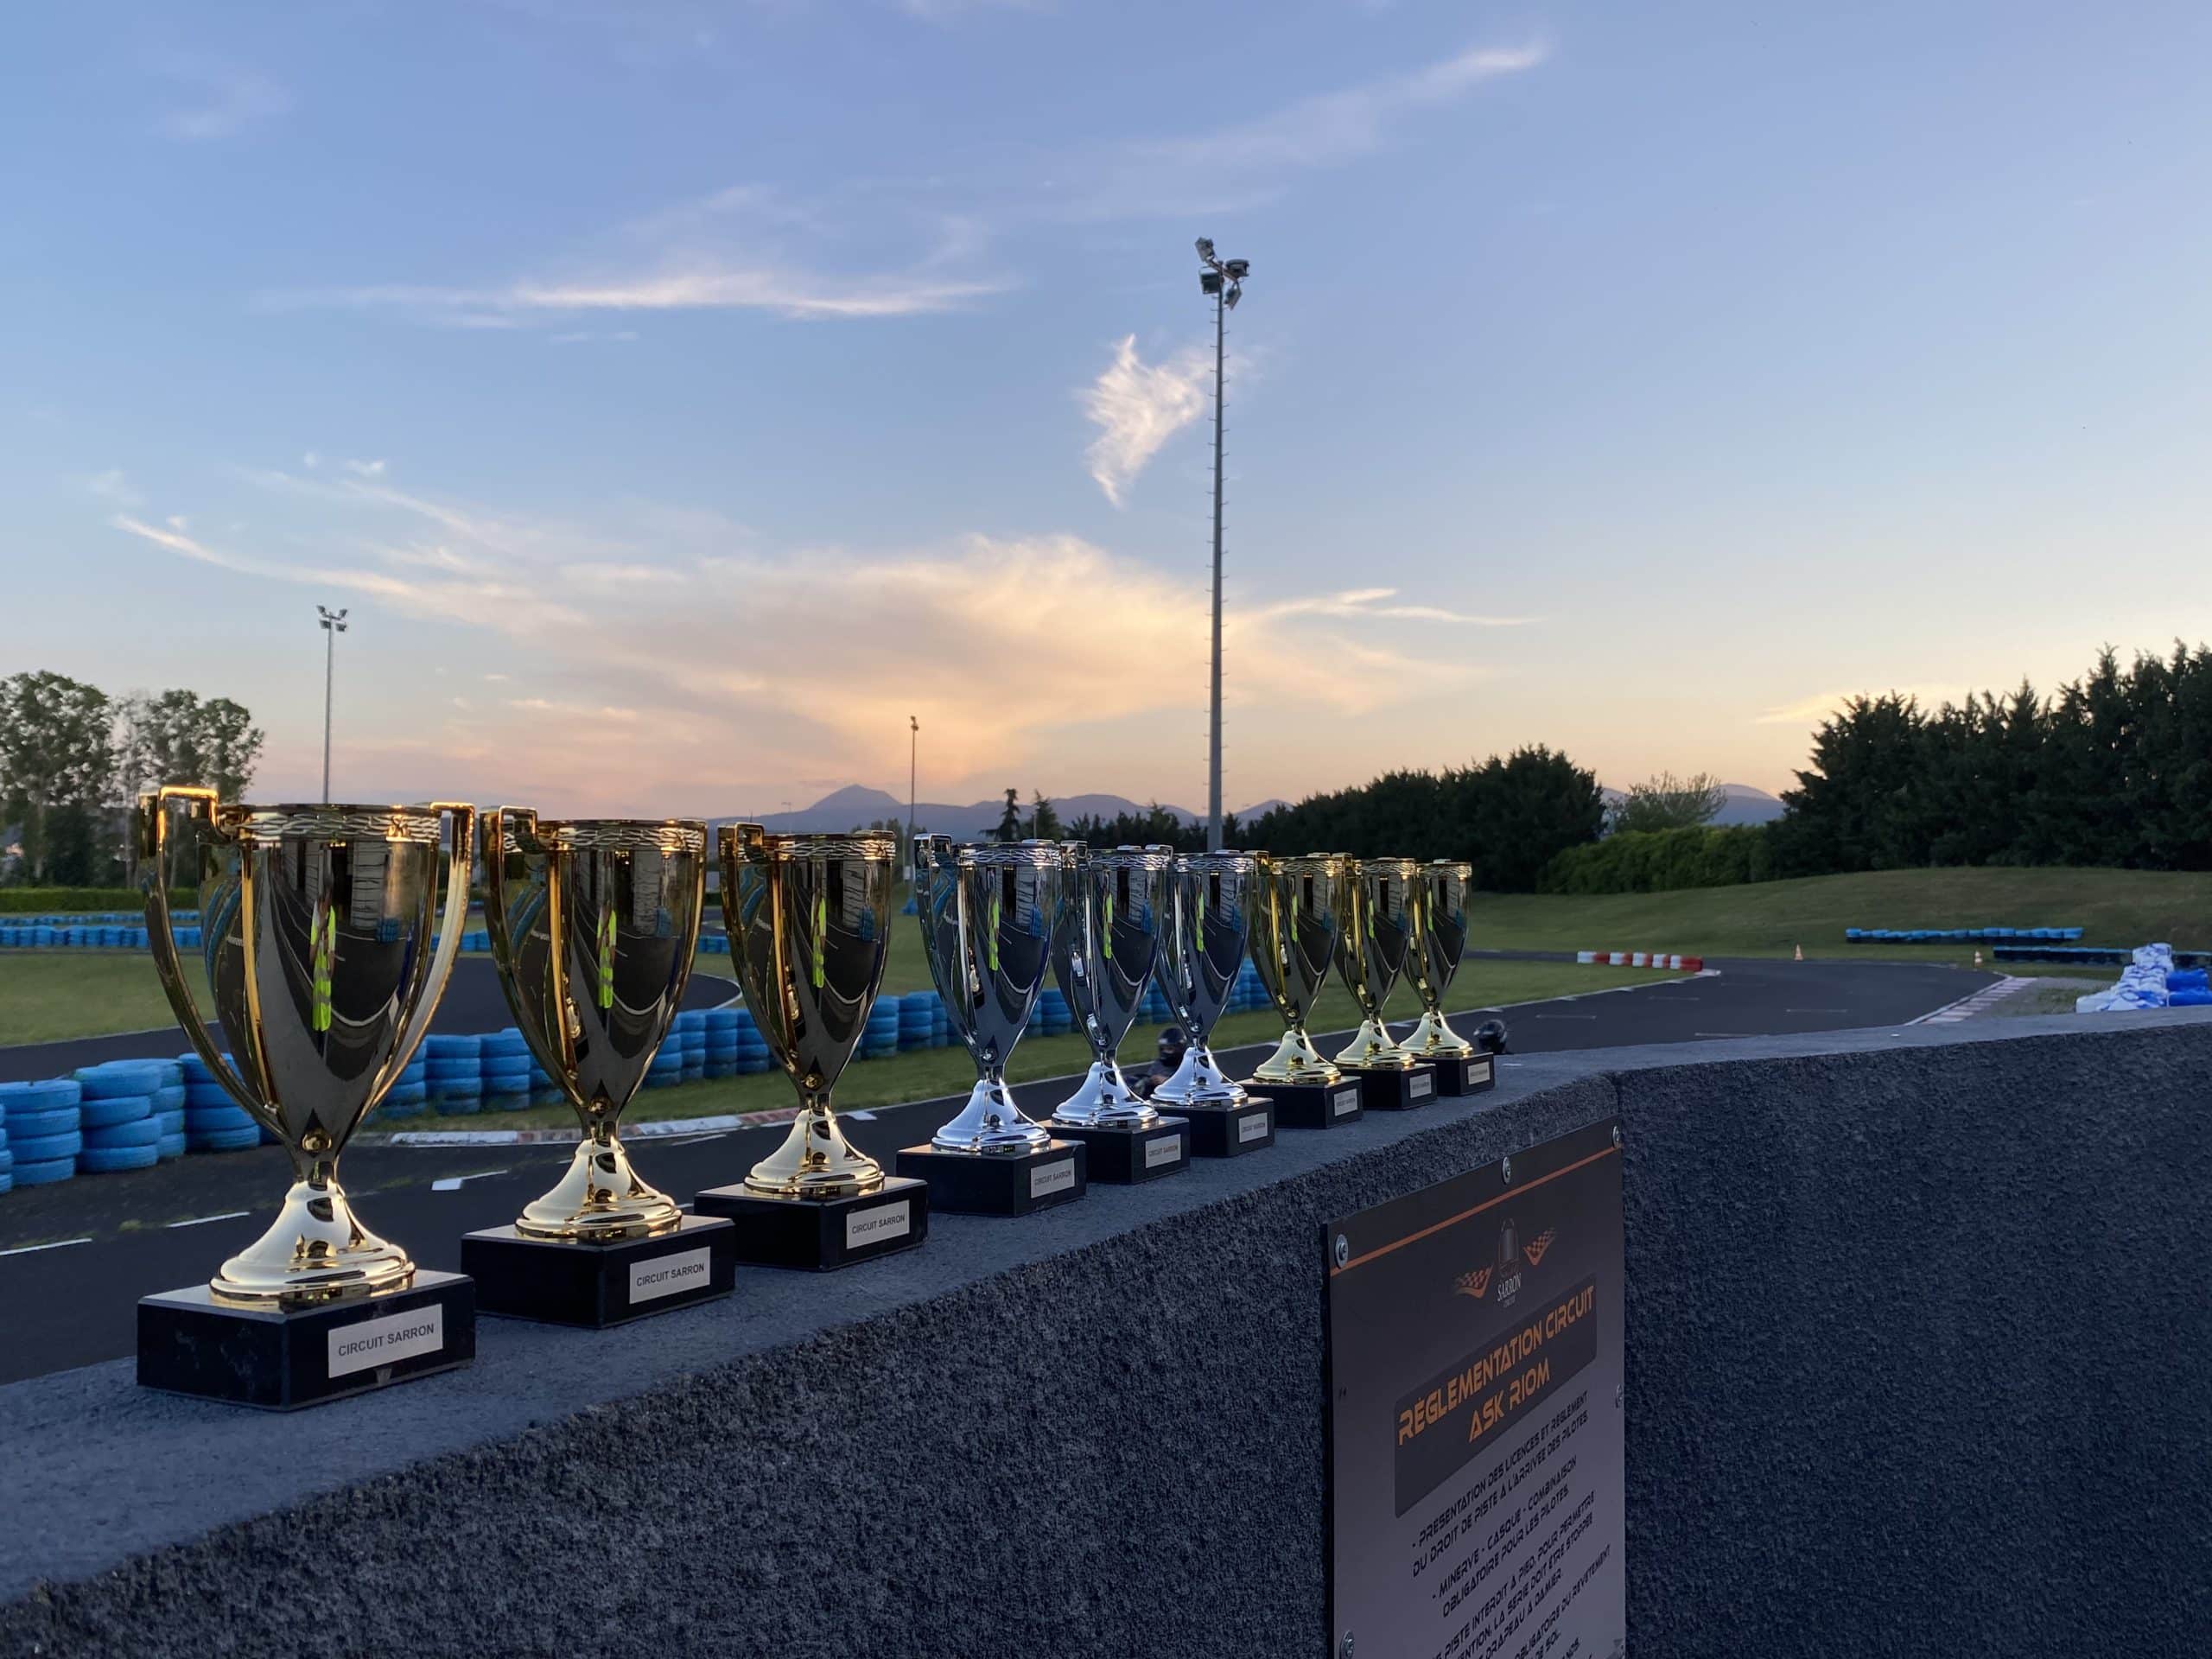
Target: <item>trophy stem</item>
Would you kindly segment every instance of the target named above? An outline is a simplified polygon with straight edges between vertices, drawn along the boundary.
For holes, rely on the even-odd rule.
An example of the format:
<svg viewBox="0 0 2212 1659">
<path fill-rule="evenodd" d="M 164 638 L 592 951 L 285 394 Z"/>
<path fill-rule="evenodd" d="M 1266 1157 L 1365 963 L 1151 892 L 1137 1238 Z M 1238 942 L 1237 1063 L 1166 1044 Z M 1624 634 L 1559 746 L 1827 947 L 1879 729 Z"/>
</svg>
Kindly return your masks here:
<svg viewBox="0 0 2212 1659">
<path fill-rule="evenodd" d="M 1228 1077 L 1216 1060 L 1203 1036 L 1192 1028 L 1185 1053 L 1176 1071 L 1153 1092 L 1153 1103 L 1173 1109 L 1178 1107 L 1236 1107 L 1245 1104 L 1249 1097 L 1242 1084 Z"/>
<path fill-rule="evenodd" d="M 1050 1142 L 1049 1132 L 1026 1116 L 1013 1099 L 999 1065 L 984 1069 L 961 1112 L 932 1136 L 931 1145 L 942 1150 L 1022 1157 L 1044 1149 Z"/>
<path fill-rule="evenodd" d="M 1431 1006 L 1426 1008 L 1415 1027 L 1408 1036 L 1404 1046 L 1421 1058 L 1432 1058 L 1443 1056 L 1457 1058 L 1471 1057 L 1477 1052 L 1475 1046 L 1452 1030 L 1440 1009 Z"/>
<path fill-rule="evenodd" d="M 1408 1071 L 1419 1064 L 1412 1051 L 1393 1040 L 1378 1014 L 1370 1014 L 1363 1020 L 1351 1045 L 1336 1057 L 1335 1064 L 1344 1071 Z"/>
<path fill-rule="evenodd" d="M 1301 1020 L 1293 1020 L 1274 1053 L 1253 1071 L 1255 1079 L 1261 1082 L 1305 1084 L 1330 1084 L 1342 1080 L 1339 1068 L 1318 1050 Z"/>
<path fill-rule="evenodd" d="M 683 1219 L 675 1200 L 638 1177 L 617 1135 L 613 1116 L 585 1118 L 585 1135 L 560 1181 L 525 1208 L 514 1224 L 518 1232 L 534 1238 L 604 1243 L 654 1236 L 676 1230 Z"/>
<path fill-rule="evenodd" d="M 885 1174 L 879 1162 L 851 1146 L 834 1114 L 828 1092 L 805 1094 L 789 1135 L 777 1151 L 754 1166 L 743 1183 L 749 1192 L 766 1197 L 819 1200 L 865 1195 L 881 1190 Z"/>
<path fill-rule="evenodd" d="M 403 1249 L 376 1236 L 359 1224 L 329 1161 L 318 1161 L 289 1187 L 276 1221 L 257 1242 L 226 1262 L 209 1288 L 219 1300 L 250 1306 L 302 1306 L 365 1297 L 408 1287 L 413 1281 L 416 1267 Z"/>
<path fill-rule="evenodd" d="M 1050 1122 L 1079 1127 L 1126 1128 L 1148 1128 L 1159 1120 L 1159 1111 L 1131 1089 L 1111 1052 L 1094 1059 L 1080 1086 L 1054 1110 Z"/>
</svg>

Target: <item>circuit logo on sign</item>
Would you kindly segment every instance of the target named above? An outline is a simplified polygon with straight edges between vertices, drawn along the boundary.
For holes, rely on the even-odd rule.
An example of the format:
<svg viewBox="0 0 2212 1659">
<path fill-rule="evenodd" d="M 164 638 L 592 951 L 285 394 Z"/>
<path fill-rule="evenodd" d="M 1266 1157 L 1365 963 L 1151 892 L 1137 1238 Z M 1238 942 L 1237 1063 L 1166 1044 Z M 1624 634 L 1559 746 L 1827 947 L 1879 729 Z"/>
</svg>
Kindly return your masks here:
<svg viewBox="0 0 2212 1659">
<path fill-rule="evenodd" d="M 1502 1223 L 1497 1237 L 1495 1264 L 1464 1273 L 1453 1281 L 1453 1294 L 1483 1303 L 1494 1298 L 1499 1308 L 1510 1308 L 1522 1287 L 1524 1269 L 1538 1269 L 1558 1236 L 1556 1229 L 1548 1229 L 1524 1244 L 1519 1236 L 1516 1221 L 1509 1217 Z"/>
<path fill-rule="evenodd" d="M 1487 1295 L 1495 1269 L 1485 1268 L 1462 1274 L 1455 1282 L 1454 1288 L 1455 1294 L 1469 1297 L 1479 1302 Z"/>
<path fill-rule="evenodd" d="M 1523 1255 L 1530 1268 L 1540 1267 L 1542 1260 L 1556 1236 L 1556 1230 L 1548 1230 L 1523 1248 Z"/>
</svg>

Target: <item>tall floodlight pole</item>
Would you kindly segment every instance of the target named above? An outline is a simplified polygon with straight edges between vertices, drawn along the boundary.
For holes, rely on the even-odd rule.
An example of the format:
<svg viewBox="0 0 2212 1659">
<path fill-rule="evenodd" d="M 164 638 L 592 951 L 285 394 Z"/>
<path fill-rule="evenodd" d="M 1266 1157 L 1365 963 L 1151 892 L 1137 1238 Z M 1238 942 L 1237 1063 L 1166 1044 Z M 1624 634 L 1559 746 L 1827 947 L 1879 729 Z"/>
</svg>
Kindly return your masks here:
<svg viewBox="0 0 2212 1659">
<path fill-rule="evenodd" d="M 334 675 L 334 639 L 336 634 L 346 631 L 348 608 L 340 608 L 334 612 L 318 605 L 320 626 L 326 633 L 326 709 L 321 798 L 324 804 L 330 803 L 330 766 L 333 692 Z"/>
<path fill-rule="evenodd" d="M 909 810 L 906 840 L 910 868 L 910 881 L 916 878 L 918 870 L 912 861 L 916 827 L 916 789 L 918 723 L 918 717 L 910 715 L 910 784 Z"/>
<path fill-rule="evenodd" d="M 1201 289 L 1216 302 L 1216 401 L 1213 462 L 1212 582 L 1208 850 L 1220 850 L 1223 843 L 1223 529 L 1224 425 L 1225 385 L 1225 315 L 1239 302 L 1242 283 L 1249 274 L 1249 262 L 1243 259 L 1218 260 L 1211 238 L 1200 237 L 1195 245 L 1202 264 Z"/>
</svg>

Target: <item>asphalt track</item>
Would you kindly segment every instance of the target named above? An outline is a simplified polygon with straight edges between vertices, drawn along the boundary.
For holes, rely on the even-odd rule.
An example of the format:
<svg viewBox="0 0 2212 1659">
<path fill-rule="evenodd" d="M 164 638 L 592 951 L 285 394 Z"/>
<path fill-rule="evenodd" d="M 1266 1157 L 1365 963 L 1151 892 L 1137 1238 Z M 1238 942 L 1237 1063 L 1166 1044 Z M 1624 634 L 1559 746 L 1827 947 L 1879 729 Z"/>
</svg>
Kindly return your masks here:
<svg viewBox="0 0 2212 1659">
<path fill-rule="evenodd" d="M 265 1228 L 289 1173 L 278 1147 L 188 1158 L 154 1169 L 18 1190 L 0 1198 L 0 1306 L 10 1310 L 7 1342 L 0 1344 L 0 1383 L 128 1355 L 135 1350 L 135 1303 L 141 1295 L 201 1280 Z M 1996 976 L 1942 966 L 1742 959 L 1712 963 L 1708 976 L 1523 1005 L 1505 1011 L 1513 1051 L 1545 1052 L 1901 1025 L 1973 995 Z M 564 1146 L 353 1147 L 345 1156 L 345 1182 L 368 1225 L 407 1246 L 423 1267 L 457 1270 L 461 1235 L 506 1222 L 550 1183 L 570 1154 Z M 650 1179 L 683 1199 L 701 1188 L 735 1182 L 785 1134 L 777 1127 L 655 1138 L 639 1146 L 638 1160 Z M 853 1141 L 880 1159 L 926 1139 L 955 1104 L 939 1099 L 846 1115 Z M 1015 1096 L 1032 1115 L 1046 1116 L 1066 1090 L 1063 1079 L 1019 1085 Z M 1258 1046 L 1223 1054 L 1233 1073 L 1249 1068 L 1266 1051 Z M 174 1054 L 181 1044 L 171 1031 L 149 1052 Z M 633 1119 L 651 1118 L 650 1095 L 631 1109 Z M 1465 1031 L 1478 1015 L 1453 1016 Z M 1144 1052 L 1141 1033 L 1127 1052 Z"/>
</svg>

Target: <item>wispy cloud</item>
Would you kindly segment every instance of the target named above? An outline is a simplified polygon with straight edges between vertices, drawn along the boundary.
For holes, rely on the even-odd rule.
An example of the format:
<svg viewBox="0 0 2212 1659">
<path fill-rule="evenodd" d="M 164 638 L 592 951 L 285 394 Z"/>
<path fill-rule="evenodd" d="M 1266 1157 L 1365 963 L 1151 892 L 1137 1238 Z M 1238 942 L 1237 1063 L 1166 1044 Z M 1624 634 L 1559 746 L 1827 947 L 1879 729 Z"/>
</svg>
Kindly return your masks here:
<svg viewBox="0 0 2212 1659">
<path fill-rule="evenodd" d="M 1820 693 L 1789 703 L 1772 707 L 1754 716 L 1752 723 L 1804 725 L 1816 722 L 1836 712 L 1855 696 L 1877 695 L 1893 690 L 1900 695 L 1916 698 L 1924 709 L 1934 709 L 1946 702 L 1962 703 L 1973 692 L 1965 685 L 1929 684 Z"/>
<path fill-rule="evenodd" d="M 77 482 L 90 493 L 118 507 L 133 507 L 141 504 L 142 497 L 121 468 L 111 468 L 80 478 Z"/>
<path fill-rule="evenodd" d="M 344 464 L 346 469 L 356 475 L 366 478 L 382 477 L 387 470 L 387 461 L 383 459 L 368 460 L 349 459 Z"/>
<path fill-rule="evenodd" d="M 1425 603 L 1389 603 L 1398 597 L 1398 588 L 1374 588 L 1274 602 L 1254 613 L 1260 619 L 1315 616 L 1363 620 L 1433 621 L 1476 626 L 1504 628 L 1523 626 L 1541 620 L 1534 617 L 1481 615 Z"/>
<path fill-rule="evenodd" d="M 189 102 L 161 112 L 156 124 L 167 136 L 186 142 L 204 142 L 231 137 L 255 123 L 283 115 L 293 106 L 290 93 L 255 72 L 215 58 L 190 54 L 168 56 L 155 66 L 157 73 L 188 97 Z"/>
<path fill-rule="evenodd" d="M 1206 360 L 1202 348 L 1187 347 L 1164 363 L 1147 365 L 1138 355 L 1134 334 L 1118 342 L 1113 359 L 1082 396 L 1085 412 L 1101 431 L 1085 452 L 1090 474 L 1111 503 L 1123 505 L 1126 491 L 1166 442 L 1205 412 Z"/>
<path fill-rule="evenodd" d="M 1093 185 L 1073 193 L 1072 207 L 1079 215 L 1095 217 L 1169 213 L 1262 201 L 1280 192 L 1290 174 L 1341 163 L 1383 150 L 1395 125 L 1421 111 L 1457 102 L 1487 82 L 1530 71 L 1546 61 L 1549 48 L 1539 41 L 1518 45 L 1476 47 L 1408 73 L 1300 99 L 1254 119 L 1174 138 L 1132 143 L 1103 160 Z"/>
</svg>

